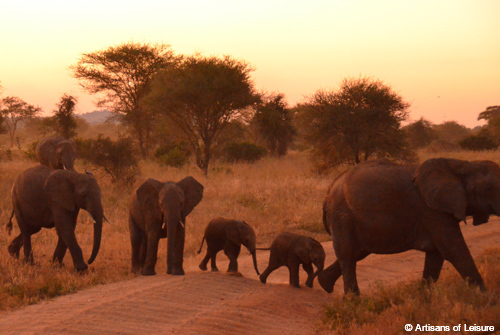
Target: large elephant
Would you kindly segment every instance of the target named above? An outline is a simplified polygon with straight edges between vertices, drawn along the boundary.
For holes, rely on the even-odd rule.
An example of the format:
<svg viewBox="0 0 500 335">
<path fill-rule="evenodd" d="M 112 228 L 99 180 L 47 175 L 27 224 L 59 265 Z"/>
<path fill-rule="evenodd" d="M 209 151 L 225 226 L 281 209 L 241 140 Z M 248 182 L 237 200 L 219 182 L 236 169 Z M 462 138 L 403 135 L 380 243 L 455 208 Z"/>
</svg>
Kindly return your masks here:
<svg viewBox="0 0 500 335">
<path fill-rule="evenodd" d="M 8 248 L 9 254 L 19 258 L 20 247 L 24 247 L 25 261 L 32 263 L 33 259 L 31 244 L 31 236 L 44 228 L 55 228 L 58 236 L 58 242 L 52 259 L 62 264 L 65 253 L 69 248 L 75 268 L 79 272 L 86 270 L 89 266 L 84 262 L 82 251 L 77 242 L 75 235 L 75 229 L 79 210 L 84 209 L 89 212 L 94 221 L 94 236 L 92 252 L 87 264 L 94 262 L 99 250 L 101 241 L 103 219 L 104 215 L 101 200 L 101 191 L 95 178 L 90 174 L 82 174 L 68 170 L 52 170 L 44 165 L 39 165 L 23 171 L 16 179 L 12 189 L 12 198 L 15 216 L 21 232 L 11 243 Z M 8 228 L 12 229 L 12 222 L 9 222 Z"/>
<path fill-rule="evenodd" d="M 194 178 L 189 176 L 176 183 L 171 181 L 163 182 L 149 178 L 132 195 L 130 204 L 129 219 L 129 225 L 132 249 L 132 272 L 137 272 L 141 270 L 143 275 L 156 275 L 155 270 L 159 240 L 168 236 L 167 249 L 167 274 L 184 275 L 183 264 L 183 258 L 185 235 L 185 219 L 202 199 L 204 187 Z"/>
<path fill-rule="evenodd" d="M 268 266 L 260 276 L 260 281 L 265 284 L 270 273 L 282 266 L 288 267 L 290 275 L 289 280 L 289 284 L 300 289 L 299 278 L 299 268 L 301 263 L 308 276 L 306 282 L 306 286 L 312 288 L 314 278 L 323 270 L 326 255 L 322 245 L 313 238 L 288 232 L 284 232 L 276 237 L 269 248 L 257 248 L 257 250 L 270 250 L 270 257 Z M 318 268 L 314 273 L 313 264 Z"/>
<path fill-rule="evenodd" d="M 59 136 L 51 136 L 40 141 L 36 148 L 36 154 L 38 159 L 41 164 L 49 167 L 52 169 L 63 169 L 74 170 L 74 162 L 76 158 L 76 148 L 73 139 L 67 140 Z"/>
<path fill-rule="evenodd" d="M 252 256 L 255 270 L 258 276 L 259 274 L 256 257 L 256 235 L 252 227 L 243 221 L 221 218 L 217 218 L 210 221 L 206 228 L 198 254 L 201 252 L 205 239 L 207 243 L 207 251 L 206 255 L 199 265 L 200 270 L 206 271 L 208 261 L 211 260 L 211 267 L 212 271 L 218 271 L 216 264 L 216 256 L 219 251 L 223 250 L 229 259 L 228 272 L 238 272 L 238 266 L 237 259 L 240 253 L 242 244 L 248 249 Z"/>
<path fill-rule="evenodd" d="M 332 234 L 337 261 L 319 274 L 318 281 L 327 292 L 331 292 L 338 277 L 343 276 L 345 293 L 351 292 L 359 295 L 359 290 L 356 277 L 356 262 L 372 253 L 381 254 L 391 254 L 413 249 L 425 252 L 425 263 L 423 273 L 424 280 L 436 281 L 439 277 L 444 260 L 449 261 L 468 282 L 485 290 L 484 282 L 478 271 L 458 224 L 469 216 L 473 216 L 473 225 L 478 225 L 488 222 L 490 214 L 500 215 L 500 168 L 496 163 L 489 161 L 467 161 L 452 159 L 436 158 L 427 160 L 419 166 L 409 165 L 398 165 L 383 161 L 370 162 L 356 166 L 339 176 L 330 187 L 323 206 L 323 219 L 326 230 Z"/>
</svg>

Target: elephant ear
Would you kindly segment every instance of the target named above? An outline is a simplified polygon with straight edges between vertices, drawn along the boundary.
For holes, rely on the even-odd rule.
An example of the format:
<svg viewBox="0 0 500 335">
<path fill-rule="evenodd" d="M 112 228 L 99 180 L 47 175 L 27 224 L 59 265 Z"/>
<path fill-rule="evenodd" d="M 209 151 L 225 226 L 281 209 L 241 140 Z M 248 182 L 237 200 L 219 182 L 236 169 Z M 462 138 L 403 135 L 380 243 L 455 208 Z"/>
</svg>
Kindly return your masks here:
<svg viewBox="0 0 500 335">
<path fill-rule="evenodd" d="M 141 206 L 149 215 L 153 215 L 157 219 L 162 220 L 162 215 L 161 210 L 159 204 L 159 193 L 164 184 L 156 179 L 148 178 L 136 191 L 137 199 L 141 205 Z"/>
<path fill-rule="evenodd" d="M 427 160 L 417 168 L 413 181 L 423 198 L 427 206 L 435 210 L 452 214 L 461 221 L 466 219 L 467 199 L 466 192 L 462 182 L 461 177 L 465 172 L 468 163 L 464 161 L 450 159 L 439 158 Z"/>
<path fill-rule="evenodd" d="M 231 221 L 231 226 L 227 227 L 226 232 L 226 237 L 232 242 L 238 245 L 242 245 L 242 239 L 241 237 L 243 232 L 242 231 L 242 222 L 238 221 L 233 221 L 232 223 Z"/>
<path fill-rule="evenodd" d="M 203 192 L 204 188 L 202 184 L 198 182 L 194 177 L 188 176 L 175 184 L 180 187 L 184 193 L 185 198 L 184 201 L 184 206 L 181 213 L 185 219 L 198 204 L 201 200 L 203 196 Z"/>
<path fill-rule="evenodd" d="M 74 211 L 76 207 L 76 201 L 74 191 L 74 186 L 72 181 L 75 176 L 76 172 L 69 171 L 65 170 L 55 170 L 47 179 L 44 186 L 44 190 L 53 204 L 54 203 L 70 211 Z"/>
</svg>

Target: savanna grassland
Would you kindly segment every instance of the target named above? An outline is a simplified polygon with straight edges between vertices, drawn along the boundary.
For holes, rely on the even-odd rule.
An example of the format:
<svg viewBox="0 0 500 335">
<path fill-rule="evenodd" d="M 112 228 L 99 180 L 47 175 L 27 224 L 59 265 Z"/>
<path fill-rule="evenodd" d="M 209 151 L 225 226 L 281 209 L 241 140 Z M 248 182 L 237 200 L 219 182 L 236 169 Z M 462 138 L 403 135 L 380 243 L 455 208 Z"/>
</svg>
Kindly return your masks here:
<svg viewBox="0 0 500 335">
<path fill-rule="evenodd" d="M 10 256 L 7 251 L 8 244 L 19 232 L 16 222 L 11 237 L 2 229 L 0 236 L 0 280 L 3 284 L 0 293 L 0 309 L 5 310 L 28 304 L 32 304 L 44 299 L 76 291 L 93 285 L 118 281 L 134 277 L 130 272 L 130 246 L 128 224 L 128 205 L 131 192 L 147 178 L 178 181 L 188 175 L 194 177 L 205 186 L 203 199 L 187 219 L 185 254 L 186 260 L 195 255 L 200 245 L 205 227 L 210 220 L 217 217 L 235 218 L 244 220 L 254 228 L 258 237 L 258 245 L 267 247 L 278 232 L 286 230 L 307 234 L 321 241 L 330 239 L 323 229 L 321 205 L 333 176 L 320 176 L 311 172 L 311 166 L 305 153 L 293 153 L 281 159 L 265 158 L 253 164 L 237 164 L 215 163 L 206 178 L 194 163 L 181 169 L 160 166 L 153 161 L 141 161 L 140 166 L 141 175 L 133 186 L 129 188 L 111 183 L 108 177 L 99 171 L 94 171 L 102 190 L 102 198 L 105 214 L 112 223 L 104 225 L 101 248 L 98 256 L 87 275 L 78 276 L 74 271 L 70 255 L 66 255 L 64 269 L 51 266 L 51 259 L 58 238 L 54 229 L 44 229 L 39 233 L 32 236 L 33 250 L 36 266 L 27 266 Z M 0 162 L 1 177 L 0 182 L 0 222 L 4 225 L 8 222 L 12 208 L 10 190 L 17 174 L 37 163 L 24 159 L 20 155 L 13 160 Z M 93 230 L 90 217 L 82 210 L 77 225 L 77 238 L 86 258 L 89 256 L 92 245 Z M 161 241 L 157 272 L 166 272 L 166 242 Z M 79 171 L 92 168 L 77 161 L 75 168 Z"/>
<path fill-rule="evenodd" d="M 214 162 L 207 177 L 192 163 L 180 169 L 160 166 L 154 161 L 141 161 L 139 178 L 133 186 L 127 187 L 112 184 L 109 178 L 99 170 L 93 170 L 102 189 L 105 214 L 113 224 L 105 224 L 100 252 L 87 274 L 76 275 L 69 253 L 65 259 L 65 268 L 51 266 L 51 258 L 57 241 L 55 231 L 46 229 L 32 237 L 35 266 L 29 266 L 11 257 L 7 251 L 8 244 L 19 231 L 15 222 L 12 237 L 3 230 L 0 235 L 0 311 L 7 311 L 57 296 L 78 291 L 92 286 L 125 280 L 137 276 L 130 273 L 130 247 L 128 227 L 128 203 L 131 192 L 147 178 L 177 181 L 190 174 L 205 186 L 204 198 L 187 219 L 185 254 L 186 262 L 198 262 L 194 257 L 199 247 L 206 224 L 212 219 L 219 216 L 244 220 L 254 227 L 258 238 L 258 246 L 267 246 L 278 233 L 285 230 L 306 234 L 320 241 L 330 241 L 330 236 L 325 233 L 322 222 L 322 203 L 328 187 L 339 171 L 326 175 L 317 175 L 305 152 L 293 152 L 282 158 L 265 158 L 253 164 Z M 326 332 L 334 331 L 344 334 L 384 334 L 401 332 L 401 322 L 408 320 L 415 322 L 457 324 L 466 321 L 493 325 L 500 315 L 500 245 L 492 249 L 476 260 L 488 288 L 486 294 L 467 286 L 453 269 L 446 269 L 437 285 L 423 286 L 419 281 L 398 283 L 388 286 L 380 286 L 368 292 L 363 292 L 360 298 L 353 297 L 344 300 L 339 296 L 332 296 L 332 304 L 326 308 L 321 328 Z M 2 226 L 8 222 L 12 208 L 10 191 L 16 175 L 37 163 L 15 152 L 10 160 L 5 158 L 0 161 L 0 222 Z M 500 163 L 500 152 L 461 152 L 433 153 L 423 151 L 418 155 L 421 161 L 433 157 L 450 157 L 469 160 L 488 159 Z M 90 217 L 82 210 L 77 227 L 77 238 L 85 256 L 89 256 L 92 244 L 93 231 Z M 166 242 L 161 241 L 157 272 L 166 273 Z M 77 160 L 76 170 L 93 169 Z"/>
</svg>

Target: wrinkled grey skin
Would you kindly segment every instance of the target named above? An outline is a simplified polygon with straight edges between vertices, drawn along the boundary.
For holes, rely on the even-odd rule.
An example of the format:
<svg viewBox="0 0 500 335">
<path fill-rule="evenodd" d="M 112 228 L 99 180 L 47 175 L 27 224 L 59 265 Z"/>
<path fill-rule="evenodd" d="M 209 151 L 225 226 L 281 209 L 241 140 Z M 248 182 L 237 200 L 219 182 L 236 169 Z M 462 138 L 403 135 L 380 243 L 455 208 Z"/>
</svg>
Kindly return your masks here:
<svg viewBox="0 0 500 335">
<path fill-rule="evenodd" d="M 221 218 L 217 218 L 210 221 L 205 230 L 204 236 L 198 253 L 201 253 L 203 242 L 207 240 L 207 251 L 206 255 L 199 265 L 200 270 L 206 271 L 208 261 L 211 260 L 211 267 L 212 271 L 218 271 L 216 264 L 216 256 L 219 251 L 223 250 L 230 261 L 227 272 L 238 272 L 238 267 L 237 258 L 238 258 L 242 244 L 248 249 L 252 256 L 255 270 L 258 276 L 259 274 L 256 257 L 256 236 L 253 228 L 243 221 Z"/>
<path fill-rule="evenodd" d="M 185 223 L 186 218 L 203 197 L 203 186 L 192 177 L 187 177 L 178 182 L 162 182 L 152 179 L 146 180 L 132 195 L 129 210 L 129 225 L 132 249 L 132 273 L 142 271 L 142 275 L 155 275 L 159 239 L 168 237 L 167 246 L 167 274 L 178 275 L 184 275 L 183 264 L 183 256 L 185 236 Z"/>
<path fill-rule="evenodd" d="M 74 170 L 74 162 L 76 158 L 76 148 L 73 140 L 67 140 L 59 136 L 53 136 L 41 140 L 37 146 L 36 153 L 38 159 L 41 164 L 49 167 L 52 169 L 63 169 Z"/>
<path fill-rule="evenodd" d="M 299 268 L 301 263 L 304 270 L 308 273 L 308 277 L 305 286 L 312 288 L 314 279 L 323 269 L 326 255 L 324 250 L 321 244 L 313 238 L 288 232 L 283 232 L 274 239 L 270 248 L 266 249 L 258 248 L 258 250 L 270 250 L 270 257 L 268 266 L 260 276 L 260 281 L 265 284 L 270 273 L 282 266 L 288 267 L 290 273 L 289 284 L 300 289 L 299 278 Z M 313 271 L 313 264 L 317 267 L 317 272 Z"/>
<path fill-rule="evenodd" d="M 439 277 L 444 261 L 450 261 L 464 279 L 484 290 L 484 281 L 479 273 L 461 232 L 459 225 L 468 216 L 472 216 L 474 226 L 488 222 L 490 214 L 500 215 L 500 168 L 496 163 L 489 161 L 467 161 L 440 158 L 427 160 L 419 166 L 409 165 L 397 165 L 381 161 L 361 164 L 340 175 L 329 188 L 323 208 L 323 219 L 326 230 L 331 233 L 337 260 L 318 275 L 318 281 L 327 292 L 332 292 L 336 281 L 342 274 L 344 282 L 345 292 L 359 294 L 359 290 L 356 277 L 356 262 L 372 253 L 381 254 L 393 254 L 415 249 L 426 253 L 423 275 L 424 280 L 436 281 Z"/>
<path fill-rule="evenodd" d="M 84 262 L 82 251 L 77 242 L 75 232 L 77 217 L 80 209 L 84 209 L 89 212 L 94 220 L 94 237 L 92 253 L 88 261 L 88 265 L 94 261 L 98 253 L 101 241 L 103 217 L 103 209 L 101 201 L 101 191 L 94 177 L 89 174 L 80 174 L 74 171 L 64 170 L 51 170 L 48 166 L 38 165 L 23 172 L 16 178 L 12 191 L 12 198 L 15 216 L 21 232 L 11 243 L 8 248 L 9 254 L 19 258 L 20 247 L 24 247 L 24 257 L 26 262 L 33 263 L 33 257 L 31 245 L 31 236 L 44 228 L 55 228 L 58 235 L 58 243 L 53 256 L 53 261 L 62 264 L 65 253 L 69 248 L 75 268 L 79 272 L 86 270 L 89 266 Z M 12 228 L 12 221 L 7 228 Z"/>
</svg>

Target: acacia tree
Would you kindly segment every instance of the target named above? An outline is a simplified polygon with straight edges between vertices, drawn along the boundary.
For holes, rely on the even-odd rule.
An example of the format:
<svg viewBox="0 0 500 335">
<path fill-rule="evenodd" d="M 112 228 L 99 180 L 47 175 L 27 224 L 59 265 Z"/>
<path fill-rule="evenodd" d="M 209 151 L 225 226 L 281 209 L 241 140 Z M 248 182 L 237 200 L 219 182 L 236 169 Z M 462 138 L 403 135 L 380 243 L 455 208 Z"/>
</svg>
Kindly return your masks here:
<svg viewBox="0 0 500 335">
<path fill-rule="evenodd" d="M 72 66 L 73 76 L 78 79 L 81 86 L 91 94 L 100 94 L 98 106 L 107 108 L 117 116 L 134 134 L 138 141 L 141 153 L 144 157 L 149 153 L 152 143 L 152 134 L 157 115 L 154 111 L 144 109 L 140 101 L 148 93 L 148 83 L 159 70 L 174 66 L 178 63 L 180 58 L 174 54 L 169 45 L 161 44 L 134 43 L 130 42 L 96 52 L 83 54 L 76 65 Z"/>
<path fill-rule="evenodd" d="M 74 117 L 74 110 L 76 106 L 77 100 L 76 98 L 65 93 L 61 98 L 60 102 L 57 105 L 57 109 L 54 113 L 54 117 L 49 118 L 50 127 L 54 129 L 56 133 L 66 139 L 70 139 L 76 135 L 76 131 L 75 130 L 77 126 L 76 121 Z"/>
<path fill-rule="evenodd" d="M 409 105 L 387 85 L 380 81 L 365 77 L 357 79 L 344 79 L 338 91 L 329 91 L 319 90 L 305 103 L 298 106 L 305 128 L 306 138 L 312 145 L 318 168 L 324 170 L 342 163 L 352 163 L 356 164 L 374 157 L 381 158 L 410 159 L 412 154 L 401 126 L 401 122 L 407 118 Z"/>
<path fill-rule="evenodd" d="M 406 133 L 408 137 L 409 142 L 412 147 L 416 149 L 422 148 L 428 146 L 437 136 L 435 132 L 432 127 L 432 123 L 422 117 L 418 120 L 409 124 L 403 128 Z"/>
<path fill-rule="evenodd" d="M 176 124 L 181 132 L 181 139 L 189 144 L 195 155 L 197 165 L 206 175 L 211 157 L 211 150 L 216 140 L 228 123 L 245 117 L 247 109 L 259 100 L 254 90 L 250 75 L 253 70 L 247 63 L 233 59 L 227 56 L 222 58 L 196 55 L 187 58 L 177 67 L 168 69 L 159 74 L 153 82 L 152 91 L 147 100 L 151 109 L 159 110 Z"/>
<path fill-rule="evenodd" d="M 9 134 L 10 140 L 10 147 L 13 147 L 15 142 L 15 137 L 18 125 L 21 121 L 32 118 L 38 114 L 42 110 L 38 107 L 36 107 L 27 103 L 18 97 L 9 96 L 2 99 L 1 106 L 0 114 L 3 116 L 3 120 Z"/>
<path fill-rule="evenodd" d="M 478 117 L 478 120 L 484 120 L 487 122 L 487 126 L 488 132 L 492 135 L 497 139 L 500 139 L 500 106 L 488 106 L 485 111 L 481 112 Z"/>
<path fill-rule="evenodd" d="M 267 149 L 274 155 L 279 156 L 283 156 L 287 153 L 288 147 L 292 140 L 296 132 L 292 124 L 292 114 L 286 103 L 284 94 L 271 94 L 263 98 L 263 101 L 257 105 L 256 111 L 252 120 L 256 126 L 260 137 L 263 138 L 266 143 Z"/>
</svg>

